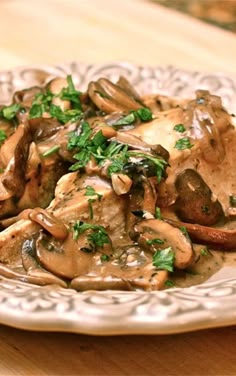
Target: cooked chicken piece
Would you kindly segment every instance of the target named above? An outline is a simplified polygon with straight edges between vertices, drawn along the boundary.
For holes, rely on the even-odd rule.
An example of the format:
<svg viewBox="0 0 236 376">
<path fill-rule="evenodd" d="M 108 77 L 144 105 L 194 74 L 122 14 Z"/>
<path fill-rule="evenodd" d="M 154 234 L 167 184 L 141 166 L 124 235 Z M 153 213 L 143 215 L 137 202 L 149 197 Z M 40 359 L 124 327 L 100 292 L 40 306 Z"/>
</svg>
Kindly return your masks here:
<svg viewBox="0 0 236 376">
<path fill-rule="evenodd" d="M 118 196 L 113 190 L 109 182 L 97 176 L 89 176 L 83 175 L 81 176 L 76 172 L 64 175 L 58 182 L 55 193 L 55 198 L 48 207 L 48 211 L 52 213 L 56 218 L 60 218 L 66 225 L 73 225 L 75 221 L 79 220 L 87 222 L 90 222 L 104 226 L 113 239 L 122 235 L 125 231 L 126 205 L 126 198 L 122 196 Z M 86 192 L 86 187 L 90 187 L 97 193 L 88 195 Z"/>
<path fill-rule="evenodd" d="M 236 152 L 236 133 L 232 123 L 230 115 L 225 112 L 218 97 L 212 96 L 205 92 L 198 92 L 196 100 L 190 102 L 185 110 L 180 107 L 159 113 L 154 120 L 148 123 L 142 124 L 126 132 L 140 138 L 143 141 L 150 145 L 160 144 L 169 152 L 170 156 L 169 162 L 170 166 L 167 170 L 168 177 L 162 188 L 162 194 L 160 188 L 160 204 L 167 205 L 175 203 L 177 196 L 177 191 L 173 188 L 177 177 L 184 169 L 195 169 L 201 176 L 213 194 L 214 200 L 219 200 L 225 214 L 229 209 L 229 196 L 235 194 L 236 178 L 234 163 Z M 182 126 L 179 128 L 175 126 Z"/>
</svg>

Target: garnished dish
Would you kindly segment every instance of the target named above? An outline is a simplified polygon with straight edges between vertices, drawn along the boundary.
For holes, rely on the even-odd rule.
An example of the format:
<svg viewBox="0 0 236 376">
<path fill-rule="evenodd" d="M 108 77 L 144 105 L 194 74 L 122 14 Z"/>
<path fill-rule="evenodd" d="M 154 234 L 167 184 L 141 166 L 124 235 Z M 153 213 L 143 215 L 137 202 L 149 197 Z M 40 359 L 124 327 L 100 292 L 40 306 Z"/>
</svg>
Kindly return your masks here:
<svg viewBox="0 0 236 376">
<path fill-rule="evenodd" d="M 14 92 L 11 104 L 2 106 L 0 113 L 0 202 L 0 274 L 5 277 L 40 285 L 55 285 L 72 288 L 79 291 L 94 290 L 143 290 L 147 291 L 190 286 L 205 281 L 226 263 L 234 263 L 236 244 L 236 178 L 234 160 L 236 153 L 235 115 L 228 113 L 222 104 L 221 98 L 205 90 L 197 90 L 195 98 L 185 99 L 157 94 L 140 95 L 124 76 L 115 83 L 103 77 L 89 83 L 87 89 L 83 92 L 76 88 L 71 74 L 64 78 L 57 76 L 42 86 L 37 86 Z"/>
</svg>

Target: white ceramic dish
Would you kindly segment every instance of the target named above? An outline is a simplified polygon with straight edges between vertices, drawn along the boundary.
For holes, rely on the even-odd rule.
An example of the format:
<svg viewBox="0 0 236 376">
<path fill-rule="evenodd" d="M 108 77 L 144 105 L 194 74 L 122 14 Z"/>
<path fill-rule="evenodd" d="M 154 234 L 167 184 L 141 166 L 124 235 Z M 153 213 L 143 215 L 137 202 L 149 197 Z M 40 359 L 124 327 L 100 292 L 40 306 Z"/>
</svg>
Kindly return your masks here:
<svg viewBox="0 0 236 376">
<path fill-rule="evenodd" d="M 41 287 L 6 279 L 0 277 L 0 323 L 20 328 L 32 330 L 60 331 L 102 335 L 135 334 L 166 334 L 236 324 L 236 270 L 224 268 L 211 282 L 189 288 L 148 293 L 144 292 L 113 292 L 109 291 L 100 293 L 91 291 L 84 293 L 52 287 Z M 233 112 L 236 106 L 236 79 L 219 74 L 206 74 L 182 71 L 173 67 L 138 67 L 128 63 L 115 63 L 100 65 L 86 65 L 75 62 L 54 67 L 37 66 L 17 69 L 13 71 L 0 73 L 0 102 L 8 103 L 14 90 L 35 85 L 43 84 L 53 76 L 64 76 L 69 73 L 73 73 L 74 81 L 80 89 L 85 88 L 88 82 L 98 77 L 105 76 L 115 80 L 120 75 L 126 76 L 136 87 L 142 93 L 160 92 L 158 93 L 187 97 L 191 96 L 196 89 L 209 89 L 214 93 L 222 96 L 226 107 Z"/>
</svg>

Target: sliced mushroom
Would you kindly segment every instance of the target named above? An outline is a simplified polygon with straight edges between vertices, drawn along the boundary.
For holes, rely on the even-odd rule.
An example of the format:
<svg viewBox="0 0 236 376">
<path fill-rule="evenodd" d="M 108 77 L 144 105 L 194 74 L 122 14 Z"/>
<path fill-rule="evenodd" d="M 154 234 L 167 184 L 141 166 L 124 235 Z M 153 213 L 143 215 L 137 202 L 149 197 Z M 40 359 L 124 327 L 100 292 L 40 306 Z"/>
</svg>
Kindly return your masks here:
<svg viewBox="0 0 236 376">
<path fill-rule="evenodd" d="M 236 230 L 224 230 L 217 228 L 208 227 L 197 224 L 192 224 L 173 220 L 165 218 L 165 222 L 166 222 L 178 228 L 184 227 L 188 233 L 193 242 L 210 246 L 211 248 L 216 249 L 231 251 L 236 251 Z"/>
<path fill-rule="evenodd" d="M 65 78 L 57 77 L 48 83 L 47 87 L 49 91 L 53 94 L 60 94 L 63 89 L 68 87 L 68 83 L 66 79 Z M 59 96 L 55 96 L 52 100 L 52 102 L 53 104 L 58 106 L 64 111 L 71 108 L 71 104 L 70 101 L 61 99 Z"/>
<path fill-rule="evenodd" d="M 140 96 L 133 86 L 130 83 L 124 76 L 120 76 L 119 79 L 116 84 L 123 90 L 132 98 L 137 102 L 140 103 L 144 108 L 144 105 Z"/>
<path fill-rule="evenodd" d="M 130 283 L 125 279 L 119 277 L 113 276 L 108 276 L 104 277 L 98 276 L 88 276 L 87 275 L 83 276 L 77 277 L 72 280 L 70 284 L 70 287 L 78 291 L 97 290 L 95 291 L 112 290 L 133 290 L 133 289 Z"/>
<path fill-rule="evenodd" d="M 142 107 L 142 105 L 135 100 L 121 88 L 117 85 L 114 84 L 109 80 L 105 78 L 100 78 L 97 82 L 100 84 L 106 94 L 112 98 L 116 102 L 122 105 L 124 109 L 129 110 L 136 110 Z"/>
<path fill-rule="evenodd" d="M 127 92 L 117 85 L 113 84 L 112 82 L 105 78 L 101 78 L 96 82 L 90 82 L 88 89 L 88 94 L 90 98 L 95 104 L 99 109 L 107 113 L 116 112 L 122 113 L 123 112 L 127 112 L 131 110 L 137 110 L 143 106 L 131 96 Z"/>
<path fill-rule="evenodd" d="M 17 130 L 20 134 L 17 144 L 14 143 L 15 148 L 13 156 L 9 161 L 6 169 L 1 177 L 2 184 L 6 187 L 6 189 L 12 192 L 14 196 L 19 197 L 23 194 L 25 186 L 26 181 L 25 180 L 25 174 L 29 152 L 30 144 L 32 141 L 32 135 L 30 129 L 28 125 L 20 125 Z M 11 143 L 12 139 L 10 138 L 5 142 L 4 147 L 7 148 L 7 146 L 12 147 Z"/>
<path fill-rule="evenodd" d="M 178 195 L 175 205 L 176 213 L 181 220 L 192 223 L 195 223 L 208 226 L 213 225 L 225 216 L 224 215 L 223 210 L 218 200 L 213 200 L 212 193 L 208 186 L 202 178 L 198 173 L 198 172 L 192 169 L 187 169 L 180 173 L 177 178 L 175 184 Z"/>
<path fill-rule="evenodd" d="M 93 261 L 94 254 L 89 247 L 86 236 L 80 236 L 79 240 L 78 242 L 74 240 L 71 232 L 64 242 L 59 241 L 47 236 L 42 232 L 36 241 L 36 255 L 39 262 L 45 269 L 60 277 L 65 278 L 72 279 L 80 275 L 87 273 Z"/>
<path fill-rule="evenodd" d="M 154 291 L 159 290 L 163 288 L 168 277 L 168 272 L 164 270 L 156 271 L 152 267 L 146 277 L 139 278 L 138 274 L 137 272 L 137 277 L 132 278 L 112 275 L 108 276 L 93 276 L 87 275 L 74 278 L 70 283 L 70 287 L 75 289 L 79 291 L 96 290 L 100 291 L 107 290 L 132 290 L 141 289 L 147 291 Z"/>
<path fill-rule="evenodd" d="M 68 237 L 68 232 L 67 228 L 62 221 L 52 215 L 52 214 L 45 210 L 41 208 L 35 208 L 29 212 L 29 219 L 39 224 L 52 235 L 55 239 L 64 240 Z"/>
<path fill-rule="evenodd" d="M 97 83 L 93 82 L 90 82 L 88 88 L 88 94 L 90 98 L 98 108 L 102 111 L 106 113 L 118 112 L 120 113 L 124 112 L 124 110 L 123 106 L 117 103 L 111 98 L 107 96 L 106 95 L 103 91 L 102 87 Z"/>
<path fill-rule="evenodd" d="M 28 282 L 40 285 L 47 285 L 51 284 L 58 285 L 62 287 L 67 287 L 66 282 L 59 278 L 42 268 L 38 263 L 35 257 L 35 241 L 32 237 L 32 239 L 28 239 L 23 243 L 21 255 L 22 257 L 22 263 L 24 268 L 27 273 L 25 280 Z"/>
<path fill-rule="evenodd" d="M 182 231 L 163 221 L 155 219 L 148 219 L 150 220 L 139 221 L 134 227 L 131 237 L 138 242 L 139 245 L 155 253 L 157 246 L 160 250 L 171 246 L 173 252 L 175 253 L 175 260 L 174 264 L 176 268 L 181 269 L 185 269 L 193 263 L 195 257 L 191 242 L 183 233 Z M 157 244 L 150 242 L 154 239 L 159 239 L 161 244 Z"/>
</svg>

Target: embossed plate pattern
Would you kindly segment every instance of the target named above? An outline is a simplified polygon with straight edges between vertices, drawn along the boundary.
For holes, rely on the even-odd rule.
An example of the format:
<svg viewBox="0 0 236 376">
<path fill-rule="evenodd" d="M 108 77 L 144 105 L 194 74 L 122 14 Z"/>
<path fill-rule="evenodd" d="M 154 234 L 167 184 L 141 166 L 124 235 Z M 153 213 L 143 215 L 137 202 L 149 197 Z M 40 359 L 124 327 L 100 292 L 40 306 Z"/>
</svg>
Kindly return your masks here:
<svg viewBox="0 0 236 376">
<path fill-rule="evenodd" d="M 104 335 L 123 334 L 166 334 L 190 331 L 200 329 L 236 324 L 236 269 L 235 278 L 223 279 L 184 289 L 172 289 L 165 291 L 147 293 L 143 292 L 93 292 L 79 293 L 75 291 L 50 286 L 40 287 L 0 277 L 0 323 L 20 328 L 32 330 L 43 330 L 73 332 Z M 12 93 L 16 90 L 35 85 L 43 85 L 53 76 L 63 76 L 72 73 L 76 85 L 81 89 L 85 89 L 88 82 L 102 76 L 115 80 L 121 75 L 126 76 L 142 94 L 156 92 L 173 96 L 191 97 L 196 89 L 208 89 L 222 97 L 225 105 L 232 113 L 236 108 L 236 78 L 228 77 L 222 74 L 207 74 L 183 71 L 172 67 L 140 67 L 127 63 L 122 62 L 99 65 L 89 65 L 73 62 L 52 67 L 44 66 L 25 67 L 0 73 L 0 103 L 7 103 L 11 101 Z"/>
</svg>

